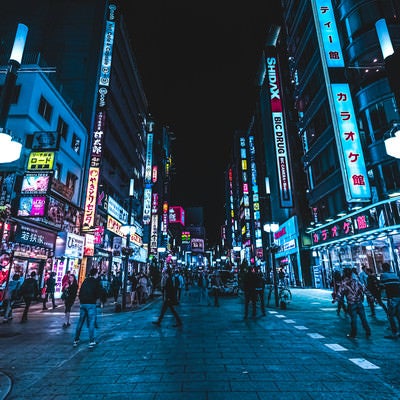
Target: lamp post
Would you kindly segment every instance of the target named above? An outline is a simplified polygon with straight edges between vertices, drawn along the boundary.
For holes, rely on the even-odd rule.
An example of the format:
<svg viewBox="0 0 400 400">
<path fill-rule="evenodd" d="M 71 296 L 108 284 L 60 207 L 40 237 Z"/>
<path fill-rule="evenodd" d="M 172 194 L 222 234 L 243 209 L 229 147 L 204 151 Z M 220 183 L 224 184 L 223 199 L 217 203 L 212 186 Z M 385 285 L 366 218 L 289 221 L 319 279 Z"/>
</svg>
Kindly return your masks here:
<svg viewBox="0 0 400 400">
<path fill-rule="evenodd" d="M 6 125 L 11 104 L 13 99 L 16 81 L 17 79 L 17 73 L 21 65 L 22 58 L 26 40 L 28 29 L 24 24 L 18 24 L 18 26 L 11 54 L 8 64 L 5 81 L 0 102 L 0 163 L 7 163 L 15 161 L 19 159 L 22 147 L 22 144 L 12 138 L 10 130 L 6 129 Z"/>
<path fill-rule="evenodd" d="M 134 179 L 130 179 L 129 192 L 128 217 L 128 224 L 121 227 L 121 232 L 127 236 L 127 240 L 126 245 L 127 251 L 125 255 L 124 266 L 123 270 L 122 289 L 122 305 L 121 303 L 122 311 L 126 309 L 127 282 L 128 269 L 129 263 L 130 251 L 130 239 L 131 235 L 135 233 L 136 229 L 134 225 L 132 225 L 132 199 L 134 195 Z"/>
<path fill-rule="evenodd" d="M 278 286 L 277 272 L 274 255 L 275 248 L 274 243 L 273 234 L 279 230 L 279 224 L 275 223 L 267 223 L 263 225 L 264 231 L 268 233 L 268 247 L 267 252 L 268 250 L 269 266 L 269 270 L 272 266 L 273 276 L 274 294 L 276 307 L 280 306 L 279 305 Z"/>
</svg>

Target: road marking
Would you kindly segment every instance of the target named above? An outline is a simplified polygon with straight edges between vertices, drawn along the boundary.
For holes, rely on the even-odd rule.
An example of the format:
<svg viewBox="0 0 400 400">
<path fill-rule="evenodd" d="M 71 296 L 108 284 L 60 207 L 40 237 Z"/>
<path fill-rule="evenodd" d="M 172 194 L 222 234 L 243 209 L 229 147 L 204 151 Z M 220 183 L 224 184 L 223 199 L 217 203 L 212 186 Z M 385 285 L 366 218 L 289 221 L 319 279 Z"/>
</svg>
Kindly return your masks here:
<svg viewBox="0 0 400 400">
<path fill-rule="evenodd" d="M 297 323 L 293 320 L 291 319 L 287 319 L 283 321 L 286 323 L 291 324 Z"/>
<path fill-rule="evenodd" d="M 286 316 L 279 314 L 280 315 L 274 315 L 278 318 L 286 318 Z"/>
<path fill-rule="evenodd" d="M 314 339 L 321 339 L 325 338 L 324 336 L 318 333 L 307 333 L 308 336 Z"/>
<path fill-rule="evenodd" d="M 322 304 L 320 302 L 311 302 L 312 305 Z"/>
<path fill-rule="evenodd" d="M 332 350 L 337 351 L 348 351 L 348 349 L 347 349 L 342 346 L 338 344 L 325 344 L 325 346 L 326 346 Z"/>
<path fill-rule="evenodd" d="M 304 326 L 294 326 L 296 329 L 301 330 L 308 330 L 308 328 Z"/>
<path fill-rule="evenodd" d="M 267 311 L 271 314 L 278 314 L 278 312 L 276 311 Z"/>
<path fill-rule="evenodd" d="M 360 367 L 364 369 L 380 369 L 380 367 L 370 362 L 365 359 L 361 358 L 354 358 L 349 360 Z"/>
<path fill-rule="evenodd" d="M 336 311 L 337 309 L 333 307 L 329 307 L 331 308 L 320 308 L 321 311 Z"/>
</svg>

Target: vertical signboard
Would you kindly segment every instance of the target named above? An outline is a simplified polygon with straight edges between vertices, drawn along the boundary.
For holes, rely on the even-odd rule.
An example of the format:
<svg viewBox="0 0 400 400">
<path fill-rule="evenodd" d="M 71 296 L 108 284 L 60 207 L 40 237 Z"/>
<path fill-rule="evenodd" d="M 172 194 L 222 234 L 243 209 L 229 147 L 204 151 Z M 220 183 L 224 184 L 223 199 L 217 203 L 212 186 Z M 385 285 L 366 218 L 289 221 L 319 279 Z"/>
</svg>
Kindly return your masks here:
<svg viewBox="0 0 400 400">
<path fill-rule="evenodd" d="M 106 110 L 108 101 L 109 89 L 112 61 L 112 57 L 115 29 L 115 19 L 116 5 L 109 3 L 105 24 L 105 28 L 103 44 L 102 57 L 98 73 L 99 78 L 96 99 L 96 107 L 95 118 L 93 126 L 90 160 L 90 164 L 87 185 L 87 195 L 84 209 L 83 230 L 87 230 L 94 227 L 97 201 L 97 193 L 99 181 L 104 131 L 105 126 Z"/>
<path fill-rule="evenodd" d="M 313 0 L 312 4 L 324 73 L 336 142 L 346 197 L 347 202 L 366 202 L 370 200 L 370 189 L 361 142 L 349 86 L 344 77 L 344 73 L 341 73 L 345 66 L 333 8 L 331 0 Z"/>
<path fill-rule="evenodd" d="M 289 163 L 288 150 L 286 140 L 286 129 L 283 112 L 283 105 L 279 69 L 277 56 L 275 48 L 270 47 L 266 50 L 267 56 L 266 60 L 269 91 L 269 97 L 271 108 L 275 150 L 278 175 L 281 207 L 292 207 L 293 203 Z"/>
</svg>

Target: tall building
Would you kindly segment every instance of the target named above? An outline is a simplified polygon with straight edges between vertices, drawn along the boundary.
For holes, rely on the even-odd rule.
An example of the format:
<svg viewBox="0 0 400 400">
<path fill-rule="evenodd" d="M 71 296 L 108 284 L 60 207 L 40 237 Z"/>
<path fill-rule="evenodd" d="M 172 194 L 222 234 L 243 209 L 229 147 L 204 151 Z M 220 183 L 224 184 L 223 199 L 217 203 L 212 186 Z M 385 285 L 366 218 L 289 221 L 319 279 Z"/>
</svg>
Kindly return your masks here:
<svg viewBox="0 0 400 400">
<path fill-rule="evenodd" d="M 301 2 L 286 0 L 282 2 L 284 19 L 280 51 L 287 54 L 293 95 L 291 100 L 297 115 L 292 115 L 292 121 L 297 122 L 297 133 L 303 149 L 302 159 L 307 179 L 307 198 L 309 211 L 305 221 L 311 242 L 313 285 L 328 287 L 332 281 L 332 271 L 348 266 L 360 269 L 364 264 L 379 273 L 383 262 L 389 262 L 395 270 L 399 272 L 399 260 L 398 253 L 400 245 L 399 227 L 400 185 L 399 160 L 386 154 L 384 140 L 399 115 L 395 100 L 389 83 L 375 26 L 376 21 L 385 17 L 395 48 L 400 39 L 399 19 L 400 1 L 348 1 L 314 0 Z"/>
<path fill-rule="evenodd" d="M 27 0 L 16 3 L 1 4 L 3 22 L 0 28 L 1 42 L 0 55 L 9 54 L 16 25 L 19 21 L 30 27 L 22 64 L 34 59 L 43 67 L 45 62 L 57 72 L 48 75 L 61 93 L 67 103 L 81 120 L 87 132 L 88 153 L 80 167 L 85 174 L 80 182 L 84 195 L 80 196 L 80 206 L 83 213 L 82 228 L 86 238 L 85 254 L 83 258 L 83 276 L 87 267 L 97 266 L 106 277 L 113 272 L 124 271 L 124 253 L 129 259 L 129 269 L 138 267 L 147 260 L 147 244 L 143 240 L 143 202 L 148 110 L 148 104 L 137 68 L 120 2 L 104 0 L 91 0 L 79 2 L 45 0 L 35 4 Z M 135 226 L 135 234 L 128 237 L 120 230 L 123 225 Z M 133 193 L 128 192 L 133 181 Z M 132 249 L 124 252 L 127 246 Z"/>
</svg>

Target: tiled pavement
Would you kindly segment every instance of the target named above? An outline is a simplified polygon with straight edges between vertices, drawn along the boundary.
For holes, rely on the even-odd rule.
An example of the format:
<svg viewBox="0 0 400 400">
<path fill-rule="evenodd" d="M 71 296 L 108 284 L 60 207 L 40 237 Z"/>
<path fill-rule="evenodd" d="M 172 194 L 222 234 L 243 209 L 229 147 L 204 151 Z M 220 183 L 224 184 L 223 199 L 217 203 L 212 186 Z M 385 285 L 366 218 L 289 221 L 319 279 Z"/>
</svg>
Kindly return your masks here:
<svg viewBox="0 0 400 400">
<path fill-rule="evenodd" d="M 159 298 L 134 311 L 115 313 L 112 303 L 99 310 L 98 346 L 88 350 L 88 332 L 83 328 L 80 347 L 71 347 L 78 309 L 76 305 L 71 328 L 63 329 L 63 308 L 59 307 L 53 311 L 41 312 L 38 305 L 34 306 L 27 324 L 19 324 L 20 311 L 16 309 L 14 321 L 0 326 L 0 399 L 15 400 L 135 399 L 192 400 L 251 400 L 334 399 L 387 400 L 400 399 L 400 340 L 387 340 L 382 337 L 388 334 L 386 321 L 382 310 L 378 309 L 378 318 L 371 319 L 372 339 L 365 338 L 360 325 L 359 339 L 349 341 L 346 337 L 350 321 L 344 316 L 337 316 L 328 291 L 312 289 L 293 289 L 293 300 L 286 310 L 269 307 L 265 318 L 259 314 L 255 319 L 243 320 L 243 303 L 241 297 L 221 298 L 220 307 L 200 305 L 198 288 L 191 288 L 176 308 L 183 321 L 183 328 L 174 328 L 172 315 L 168 311 L 160 328 L 150 323 L 157 317 L 161 304 Z"/>
</svg>

